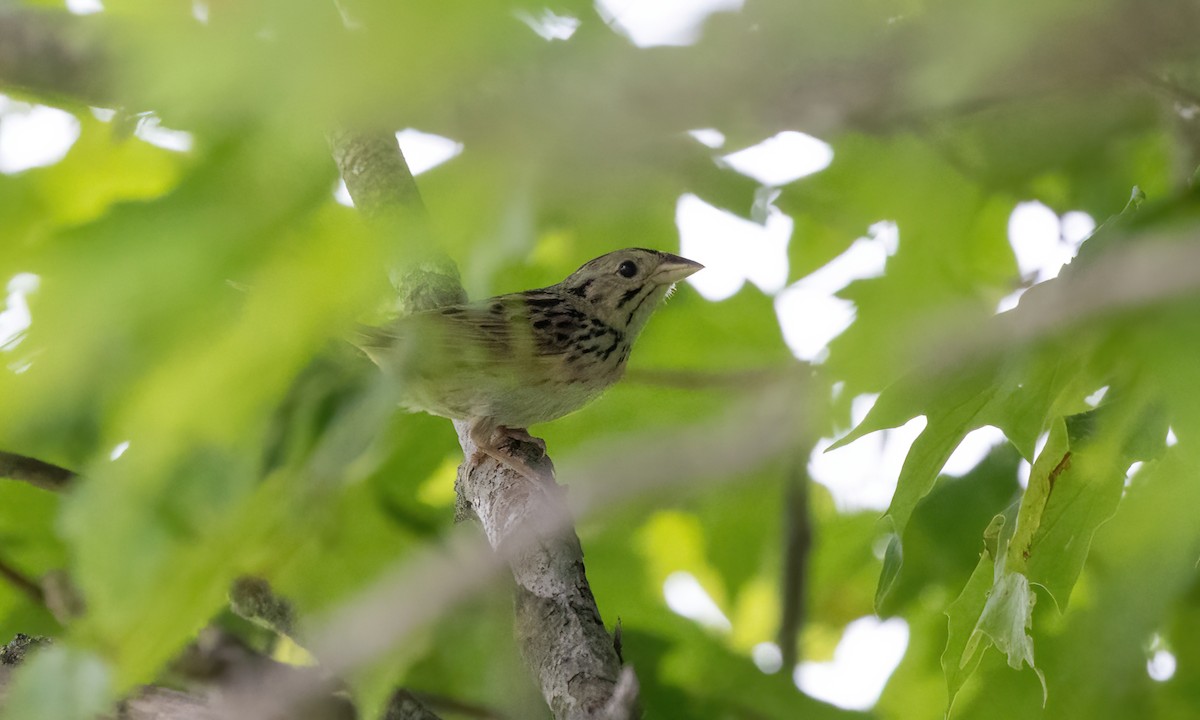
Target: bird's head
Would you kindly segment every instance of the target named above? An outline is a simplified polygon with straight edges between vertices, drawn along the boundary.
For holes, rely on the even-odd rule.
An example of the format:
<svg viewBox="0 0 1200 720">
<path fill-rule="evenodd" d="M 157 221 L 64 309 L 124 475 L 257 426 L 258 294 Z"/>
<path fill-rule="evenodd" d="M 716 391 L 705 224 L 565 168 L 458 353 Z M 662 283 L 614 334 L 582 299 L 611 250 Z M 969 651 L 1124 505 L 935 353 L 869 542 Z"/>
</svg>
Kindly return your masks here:
<svg viewBox="0 0 1200 720">
<path fill-rule="evenodd" d="M 609 253 L 586 263 L 560 284 L 561 290 L 592 305 L 592 313 L 615 329 L 623 331 L 631 338 L 639 333 L 661 300 L 669 294 L 675 283 L 702 269 L 703 265 L 672 254 L 648 249 L 632 248 Z"/>
</svg>

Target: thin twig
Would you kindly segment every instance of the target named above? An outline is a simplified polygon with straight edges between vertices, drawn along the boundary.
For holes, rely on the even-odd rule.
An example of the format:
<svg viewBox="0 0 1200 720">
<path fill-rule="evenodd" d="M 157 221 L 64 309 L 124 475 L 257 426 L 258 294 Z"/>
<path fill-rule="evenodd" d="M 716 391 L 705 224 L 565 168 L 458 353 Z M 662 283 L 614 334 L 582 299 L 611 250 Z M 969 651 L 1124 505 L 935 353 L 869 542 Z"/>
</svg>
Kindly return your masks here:
<svg viewBox="0 0 1200 720">
<path fill-rule="evenodd" d="M 1145 69 L 1139 69 L 1134 73 L 1140 80 L 1153 87 L 1164 91 L 1177 101 L 1186 103 L 1193 106 L 1200 107 L 1200 95 L 1195 92 L 1153 72 Z"/>
<path fill-rule="evenodd" d="M 751 387 L 758 388 L 789 374 L 805 374 L 809 372 L 811 365 L 797 362 L 782 366 L 723 371 L 668 369 L 654 369 L 632 368 L 626 374 L 622 383 L 681 389 L 695 390 L 710 389 L 735 389 L 740 391 Z"/>
<path fill-rule="evenodd" d="M 255 652 L 227 634 L 211 630 L 202 633 L 200 641 L 191 647 L 178 668 L 189 680 L 202 682 L 187 692 L 160 687 L 145 687 L 119 703 L 114 716 L 120 720 L 229 720 L 228 710 L 249 694 L 253 695 L 265 678 L 287 678 L 290 682 L 301 683 L 314 689 L 302 711 L 289 717 L 302 717 L 314 720 L 350 720 L 357 717 L 355 710 L 335 686 L 320 675 L 317 669 L 284 665 Z M 11 679 L 10 669 L 24 661 L 28 652 L 45 642 L 19 634 L 12 642 L 0 648 L 0 705 L 4 699 Z M 439 720 L 439 716 L 427 710 L 408 692 L 401 690 L 394 694 L 385 709 L 384 720 Z"/>
<path fill-rule="evenodd" d="M 0 451 L 0 477 L 26 482 L 40 488 L 56 492 L 62 492 L 78 477 L 77 473 L 68 469 L 26 456 Z"/>
<path fill-rule="evenodd" d="M 46 599 L 44 591 L 39 583 L 11 565 L 5 559 L 0 559 L 0 576 L 10 585 L 25 595 L 35 603 L 41 606 L 46 606 Z"/>
<path fill-rule="evenodd" d="M 41 8 L 2 6 L 0 10 L 0 84 L 63 99 L 70 103 L 84 102 L 107 107 L 130 104 L 128 97 L 119 102 L 114 100 L 111 76 L 114 66 L 112 55 L 121 46 L 113 41 L 110 26 L 98 18 L 85 18 L 65 12 Z"/>
<path fill-rule="evenodd" d="M 798 635 L 804 623 L 806 614 L 806 592 L 809 557 L 812 545 L 812 520 L 809 507 L 809 479 L 804 458 L 797 458 L 790 469 L 785 485 L 784 554 L 781 600 L 782 608 L 778 641 L 782 656 L 782 668 L 788 673 L 798 660 Z"/>
<path fill-rule="evenodd" d="M 466 717 L 482 720 L 508 720 L 506 715 L 495 709 L 482 705 L 439 694 L 426 692 L 412 692 L 411 695 L 429 707 L 436 708 Z"/>
</svg>

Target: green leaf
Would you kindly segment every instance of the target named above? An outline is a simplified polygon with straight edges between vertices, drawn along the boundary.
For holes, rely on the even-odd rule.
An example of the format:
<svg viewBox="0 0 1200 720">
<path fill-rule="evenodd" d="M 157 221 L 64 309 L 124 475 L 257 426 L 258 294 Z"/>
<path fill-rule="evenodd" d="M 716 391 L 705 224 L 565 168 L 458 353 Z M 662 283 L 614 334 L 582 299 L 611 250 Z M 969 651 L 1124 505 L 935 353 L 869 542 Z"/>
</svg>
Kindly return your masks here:
<svg viewBox="0 0 1200 720">
<path fill-rule="evenodd" d="M 986 603 L 988 592 L 993 585 L 995 558 L 990 552 L 986 551 L 981 555 L 974 571 L 956 599 L 946 608 L 948 635 L 945 648 L 941 657 L 941 665 L 945 677 L 948 695 L 947 716 L 952 713 L 956 697 L 967 680 L 976 671 L 983 653 L 967 653 L 967 645 L 972 640 L 980 616 Z"/>
<path fill-rule="evenodd" d="M 1071 465 L 1071 453 L 1067 437 L 1066 425 L 1061 418 L 1052 423 L 1046 446 L 1033 464 L 1030 474 L 1029 484 L 1022 498 L 1015 529 L 1005 560 L 1006 567 L 1017 572 L 1025 572 L 1034 538 L 1041 528 L 1046 505 L 1055 489 L 1059 480 Z"/>
<path fill-rule="evenodd" d="M 1019 670 L 1026 664 L 1035 669 L 1032 637 L 1026 632 L 1032 627 L 1032 612 L 1037 598 L 1030 588 L 1028 579 L 1023 574 L 1014 572 L 1003 572 L 992 586 L 978 620 L 964 650 L 963 662 L 969 662 L 976 651 L 981 651 L 989 645 L 993 645 L 1007 656 L 1009 666 Z M 984 647 L 978 647 L 982 640 Z"/>
<path fill-rule="evenodd" d="M 1061 457 L 1042 479 L 1049 461 L 1040 468 L 1037 483 L 1048 482 L 1050 494 L 1041 513 L 1037 529 L 1027 549 L 1028 573 L 1031 581 L 1045 588 L 1061 609 L 1066 605 L 1085 562 L 1095 532 L 1116 510 L 1124 489 L 1125 473 L 1131 460 L 1121 461 L 1109 455 L 1103 446 L 1088 444 Z M 1031 472 L 1031 488 L 1035 481 Z"/>
<path fill-rule="evenodd" d="M 904 569 L 881 611 L 888 614 L 911 611 L 915 602 L 919 608 L 929 593 L 943 591 L 957 593 L 978 564 L 978 546 L 980 535 L 994 516 L 1012 504 L 1021 491 L 1016 479 L 1020 454 L 1009 444 L 999 444 L 972 470 L 962 477 L 940 476 L 932 492 L 919 504 L 912 517 L 904 541 Z"/>
<path fill-rule="evenodd" d="M 899 534 L 891 533 L 888 537 L 887 545 L 884 552 L 883 565 L 878 582 L 874 598 L 875 608 L 882 608 L 898 580 L 903 562 L 903 551 L 902 544 Z"/>
<path fill-rule="evenodd" d="M 608 483 L 624 452 L 723 417 L 777 374 L 815 375 L 811 396 L 791 400 L 813 434 L 835 427 L 856 396 L 882 391 L 875 412 L 845 440 L 926 417 L 885 523 L 872 512 L 841 513 L 824 487 L 813 486 L 802 656 L 830 658 L 846 624 L 877 609 L 909 623 L 911 641 L 873 716 L 935 718 L 949 689 L 955 715 L 974 720 L 1192 720 L 1200 698 L 1195 652 L 1200 458 L 1200 315 L 1195 287 L 1144 303 L 1175 279 L 1143 273 L 1139 255 L 1150 243 L 1192 243 L 1200 228 L 1195 119 L 1187 107 L 1200 92 L 1194 7 L 1184 0 L 1138 3 L 1023 0 L 754 3 L 704 19 L 692 44 L 642 49 L 625 32 L 634 17 L 575 0 L 545 4 L 580 21 L 571 39 L 547 41 L 531 30 L 543 6 L 508 2 L 354 0 L 341 8 L 366 31 L 349 30 L 333 3 L 205 3 L 207 23 L 162 0 L 106 0 L 103 15 L 75 18 L 56 0 L 34 0 L 0 11 L 5 18 L 44 5 L 68 50 L 109 37 L 78 69 L 127 119 L 102 123 L 76 97 L 40 96 L 77 114 L 82 134 L 61 162 L 0 177 L 0 336 L 33 317 L 21 342 L 0 348 L 0 448 L 72 467 L 86 480 L 60 498 L 6 481 L 0 488 L 0 558 L 31 578 L 65 570 L 85 597 L 88 613 L 64 626 L 14 588 L 0 582 L 0 627 L 48 633 L 74 658 L 97 652 L 115 694 L 156 678 L 200 627 L 225 614 L 228 580 L 246 572 L 266 577 L 305 616 L 335 607 L 452 526 L 456 437 L 444 419 L 409 415 L 388 419 L 392 398 L 352 369 L 303 370 L 392 299 L 387 270 L 438 238 L 475 298 L 552 284 L 593 256 L 627 245 L 678 250 L 677 203 L 685 192 L 745 216 L 759 185 L 712 159 L 790 128 L 818 134 L 835 150 L 830 167 L 780 188 L 775 204 L 796 222 L 787 250 L 789 281 L 810 276 L 882 221 L 896 222 L 900 243 L 878 274 L 840 289 L 857 313 L 818 368 L 799 367 L 782 340 L 773 298 L 753 287 L 713 304 L 685 284 L 638 341 L 626 379 L 585 410 L 538 428 L 573 495 L 591 491 L 575 473 L 593 447 L 590 481 Z M 622 619 L 626 659 L 636 667 L 649 716 L 725 720 L 864 717 L 803 697 L 789 668 L 759 672 L 780 623 L 782 460 L 721 444 L 733 479 L 694 477 L 578 520 L 590 583 L 609 628 Z M 364 718 L 395 683 L 528 719 L 546 712 L 512 637 L 509 593 L 497 586 L 450 612 L 382 662 L 350 678 Z M 333 122 L 415 128 L 463 143 L 460 156 L 417 177 L 432 233 L 402 222 L 379 235 L 331 197 L 336 178 L 324 136 Z M 1018 310 L 995 323 L 996 301 L 1024 286 L 1009 237 L 1012 209 L 1025 200 L 1106 220 L 1057 278 L 1028 289 Z M 728 616 L 733 629 L 704 628 L 667 607 L 662 579 L 679 568 L 693 572 Z M 963 478 L 941 476 L 943 462 L 968 431 L 997 426 L 1010 441 Z M 166 151 L 130 134 L 129 117 L 146 108 L 194 139 L 190 152 Z M 1154 636 L 1180 660 L 1174 678 L 1159 683 L 1145 669 Z M 1072 285 L 1116 252 L 1128 260 L 1112 288 Z M 17 272 L 37 274 L 40 287 L 26 297 L 5 287 Z M 1034 657 L 1051 693 L 1044 711 L 1033 673 L 1011 671 Z M 58 707 L 14 708 L 15 720 L 59 720 Z M 713 127 L 728 139 L 714 152 L 686 134 Z M 732 272 L 758 255 L 754 246 L 726 247 Z M 1016 488 L 1018 454 L 1034 465 L 1027 493 Z M 1039 295 L 1056 303 L 1047 317 L 1028 317 Z M 811 437 L 779 454 L 800 463 Z M 1095 410 L 1084 399 L 1104 385 L 1110 393 Z M 0 100 L 3 134 L 19 124 Z M 980 334 L 997 344 L 960 354 Z M 1135 458 L 1146 465 L 1126 482 L 1123 469 Z M 52 62 L 29 67 L 59 79 Z"/>
<path fill-rule="evenodd" d="M 903 538 L 908 521 L 921 498 L 928 494 L 946 461 L 968 432 L 983 424 L 979 418 L 995 396 L 998 388 L 987 383 L 985 374 L 969 373 L 942 384 L 932 399 L 921 397 L 915 374 L 906 378 L 882 394 L 861 424 L 830 448 L 840 447 L 868 432 L 887 427 L 895 427 L 913 416 L 920 405 L 928 406 L 926 427 L 914 442 L 902 466 L 895 493 L 888 509 L 886 517 L 894 534 L 889 544 L 884 574 L 881 578 L 876 595 L 877 607 L 884 603 L 898 576 L 901 563 Z"/>
<path fill-rule="evenodd" d="M 691 688 L 693 697 L 700 707 L 717 709 L 715 716 L 786 718 L 802 717 L 817 720 L 845 720 L 870 718 L 869 714 L 843 710 L 811 698 L 798 690 L 789 672 L 766 674 L 757 669 L 749 658 L 729 652 L 721 643 L 693 629 L 674 643 L 674 648 L 658 663 L 657 682 L 681 688 Z M 638 663 L 638 655 L 631 649 L 631 662 Z M 628 647 L 637 648 L 636 641 L 631 640 Z M 686 717 L 681 714 L 667 716 Z"/>
<path fill-rule="evenodd" d="M 887 515 L 892 522 L 897 534 L 902 537 L 909 519 L 919 500 L 928 493 L 942 467 L 967 433 L 978 427 L 977 420 L 982 411 L 992 399 L 994 390 L 988 388 L 981 393 L 965 392 L 962 404 L 947 408 L 937 415 L 929 414 L 927 426 L 912 446 L 901 469 L 896 492 L 889 507 Z"/>
<path fill-rule="evenodd" d="M 103 661 L 93 654 L 63 645 L 54 645 L 37 650 L 17 669 L 5 698 L 3 717 L 9 720 L 21 720 L 27 718 L 53 718 L 57 720 L 91 720 L 110 708 L 115 699 L 110 670 Z"/>
<path fill-rule="evenodd" d="M 1046 695 L 1046 682 L 1043 672 L 1034 665 L 1033 638 L 1027 633 L 1032 625 L 1032 612 L 1037 599 L 1030 587 L 1028 578 L 1021 573 L 1007 570 L 1003 561 L 1013 537 L 1012 523 L 1003 515 L 996 515 L 985 533 L 985 549 L 975 570 L 955 602 L 947 609 L 948 623 L 948 639 L 941 661 L 947 684 L 949 713 L 962 686 L 978 668 L 984 652 L 993 646 L 1005 654 L 1009 667 L 1019 670 L 1026 664 L 1035 670 Z"/>
<path fill-rule="evenodd" d="M 784 520 L 779 498 L 782 492 L 784 468 L 770 467 L 753 476 L 730 483 L 727 487 L 715 489 L 691 503 L 708 539 L 706 546 L 709 561 L 723 580 L 732 607 L 743 587 L 754 578 L 764 573 L 775 575 L 777 546 Z"/>
</svg>

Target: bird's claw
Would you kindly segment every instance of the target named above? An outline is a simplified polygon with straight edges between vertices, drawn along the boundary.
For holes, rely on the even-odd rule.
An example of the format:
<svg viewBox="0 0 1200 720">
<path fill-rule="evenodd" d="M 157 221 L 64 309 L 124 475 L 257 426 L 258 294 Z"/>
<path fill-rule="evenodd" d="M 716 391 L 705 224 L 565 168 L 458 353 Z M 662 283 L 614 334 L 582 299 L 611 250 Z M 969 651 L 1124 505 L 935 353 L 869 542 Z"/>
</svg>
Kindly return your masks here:
<svg viewBox="0 0 1200 720">
<path fill-rule="evenodd" d="M 546 445 L 543 439 L 532 436 L 523 428 L 512 428 L 504 426 L 489 427 L 482 423 L 472 426 L 471 436 L 475 443 L 476 449 L 471 459 L 471 464 L 476 464 L 485 456 L 490 457 L 536 483 L 553 482 L 553 471 L 546 460 Z M 537 463 L 543 467 L 535 468 L 533 464 Z"/>
<path fill-rule="evenodd" d="M 502 442 L 506 439 L 511 451 L 515 449 L 511 446 L 519 444 L 531 446 L 537 449 L 537 454 L 531 459 L 538 460 L 546 456 L 546 444 L 543 439 L 533 436 L 525 428 L 511 428 L 504 426 L 499 426 L 496 430 L 496 436 L 500 438 Z"/>
</svg>

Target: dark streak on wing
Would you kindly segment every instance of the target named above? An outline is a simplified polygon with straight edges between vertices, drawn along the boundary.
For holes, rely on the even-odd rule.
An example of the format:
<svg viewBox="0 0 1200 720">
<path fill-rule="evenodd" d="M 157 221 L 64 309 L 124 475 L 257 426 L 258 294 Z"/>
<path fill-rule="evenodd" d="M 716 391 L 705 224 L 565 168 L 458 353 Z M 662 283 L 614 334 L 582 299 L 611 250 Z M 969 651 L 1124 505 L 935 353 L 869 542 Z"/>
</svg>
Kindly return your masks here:
<svg viewBox="0 0 1200 720">
<path fill-rule="evenodd" d="M 522 296 L 504 295 L 463 306 L 452 306 L 440 310 L 445 319 L 434 333 L 441 336 L 442 354 L 441 362 L 450 363 L 486 364 L 508 361 L 517 350 L 514 334 L 519 317 L 526 311 Z"/>
<path fill-rule="evenodd" d="M 586 328 L 585 318 L 582 313 L 563 302 L 562 306 L 551 306 L 543 308 L 536 306 L 530 308 L 530 316 L 535 319 L 532 324 L 535 331 L 533 337 L 538 355 L 547 356 L 566 354 L 575 349 Z"/>
<path fill-rule="evenodd" d="M 506 356 L 512 353 L 512 325 L 505 319 L 498 319 L 493 316 L 498 314 L 494 312 L 492 317 L 482 314 L 475 319 L 475 327 L 488 350 L 502 356 Z"/>
</svg>

